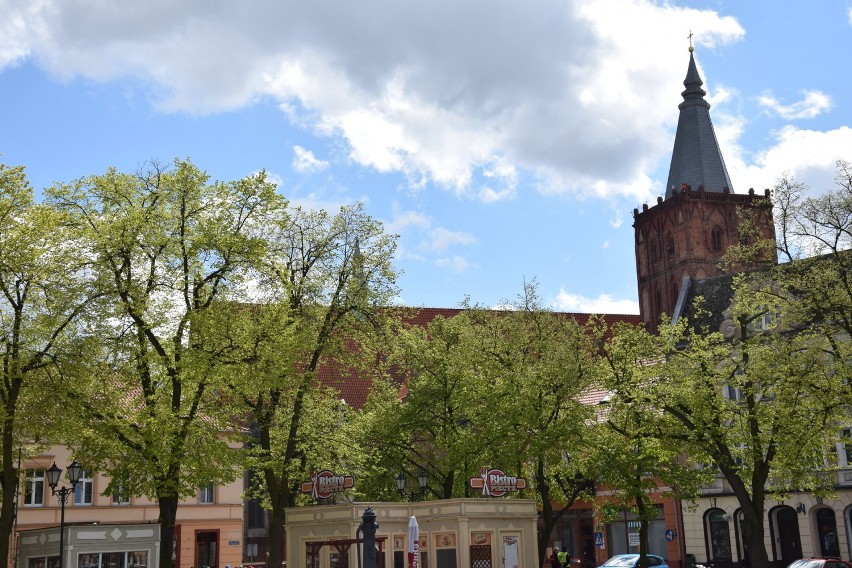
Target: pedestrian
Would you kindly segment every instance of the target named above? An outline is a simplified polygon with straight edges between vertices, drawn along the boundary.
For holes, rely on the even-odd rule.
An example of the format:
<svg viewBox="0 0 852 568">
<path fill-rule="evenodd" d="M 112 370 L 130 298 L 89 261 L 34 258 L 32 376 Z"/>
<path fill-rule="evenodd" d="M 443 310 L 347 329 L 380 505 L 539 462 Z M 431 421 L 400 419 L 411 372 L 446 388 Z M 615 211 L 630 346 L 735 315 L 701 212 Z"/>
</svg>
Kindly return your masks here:
<svg viewBox="0 0 852 568">
<path fill-rule="evenodd" d="M 555 548 L 552 551 L 550 559 L 551 563 L 551 568 L 562 568 L 560 561 L 558 559 L 557 552 Z"/>
<path fill-rule="evenodd" d="M 558 554 L 558 560 L 562 568 L 568 568 L 570 561 L 570 556 L 567 550 L 567 546 L 562 546 L 561 550 Z"/>
</svg>

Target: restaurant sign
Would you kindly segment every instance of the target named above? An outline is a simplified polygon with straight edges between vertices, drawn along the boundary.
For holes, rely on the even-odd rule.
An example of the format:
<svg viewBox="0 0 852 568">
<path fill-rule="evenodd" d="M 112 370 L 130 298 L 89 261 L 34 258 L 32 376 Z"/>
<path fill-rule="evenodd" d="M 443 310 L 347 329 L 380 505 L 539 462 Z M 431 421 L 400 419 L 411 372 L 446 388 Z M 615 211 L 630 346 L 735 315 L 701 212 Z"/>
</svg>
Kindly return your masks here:
<svg viewBox="0 0 852 568">
<path fill-rule="evenodd" d="M 311 470 L 311 479 L 302 483 L 301 488 L 302 493 L 310 494 L 312 498 L 317 500 L 330 498 L 333 494 L 343 492 L 347 489 L 354 487 L 355 477 L 350 475 L 338 475 L 328 470 L 319 471 Z"/>
<path fill-rule="evenodd" d="M 503 470 L 484 467 L 480 468 L 480 476 L 470 478 L 469 483 L 470 487 L 476 489 L 481 489 L 482 496 L 499 497 L 511 492 L 526 488 L 526 479 L 508 475 Z"/>
</svg>

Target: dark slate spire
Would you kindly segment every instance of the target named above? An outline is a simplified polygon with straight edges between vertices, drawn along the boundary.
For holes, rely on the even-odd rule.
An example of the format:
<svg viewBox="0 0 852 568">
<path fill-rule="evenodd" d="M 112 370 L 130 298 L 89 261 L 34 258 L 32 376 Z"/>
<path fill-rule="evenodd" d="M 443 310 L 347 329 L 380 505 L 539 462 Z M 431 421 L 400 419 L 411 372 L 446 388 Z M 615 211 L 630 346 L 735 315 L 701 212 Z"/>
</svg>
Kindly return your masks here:
<svg viewBox="0 0 852 568">
<path fill-rule="evenodd" d="M 723 193 L 725 186 L 734 192 L 727 172 L 709 115 L 710 104 L 704 99 L 706 92 L 701 88 L 703 82 L 697 70 L 693 54 L 694 49 L 690 46 L 690 60 L 682 94 L 684 100 L 679 106 L 680 112 L 673 152 L 666 188 L 666 200 L 679 190 L 684 182 L 694 190 L 698 190 L 700 185 L 704 185 L 705 191 Z"/>
</svg>

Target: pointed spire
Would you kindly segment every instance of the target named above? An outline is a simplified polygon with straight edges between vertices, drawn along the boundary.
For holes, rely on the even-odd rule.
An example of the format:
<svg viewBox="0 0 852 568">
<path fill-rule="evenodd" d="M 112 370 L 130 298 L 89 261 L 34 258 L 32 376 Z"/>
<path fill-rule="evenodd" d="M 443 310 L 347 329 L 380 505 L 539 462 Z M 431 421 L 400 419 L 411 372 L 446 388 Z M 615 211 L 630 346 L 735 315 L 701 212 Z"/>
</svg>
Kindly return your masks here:
<svg viewBox="0 0 852 568">
<path fill-rule="evenodd" d="M 701 185 L 706 191 L 721 193 L 727 188 L 733 192 L 731 181 L 727 172 L 709 114 L 710 105 L 703 97 L 707 94 L 702 88 L 703 82 L 698 72 L 694 57 L 694 47 L 689 46 L 690 58 L 686 77 L 683 83 L 686 88 L 681 94 L 684 100 L 678 106 L 680 113 L 665 194 L 666 199 L 679 192 L 684 184 L 697 191 Z"/>
<path fill-rule="evenodd" d="M 698 72 L 693 53 L 694 49 L 690 46 L 690 60 L 686 77 L 683 83 L 686 88 L 681 94 L 685 102 L 697 99 L 700 99 L 706 106 L 709 110 L 710 105 L 702 98 L 707 94 L 702 88 L 703 82 Z"/>
</svg>

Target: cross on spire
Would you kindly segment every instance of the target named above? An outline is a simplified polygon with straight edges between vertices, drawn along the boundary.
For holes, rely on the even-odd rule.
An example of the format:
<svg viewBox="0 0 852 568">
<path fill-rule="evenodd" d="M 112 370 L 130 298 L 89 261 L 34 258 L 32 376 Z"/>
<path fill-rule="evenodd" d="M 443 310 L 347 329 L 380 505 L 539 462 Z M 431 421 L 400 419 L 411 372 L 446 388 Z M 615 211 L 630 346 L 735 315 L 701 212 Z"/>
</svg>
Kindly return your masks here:
<svg viewBox="0 0 852 568">
<path fill-rule="evenodd" d="M 689 51 L 692 52 L 694 48 L 693 47 L 692 42 L 693 34 L 691 30 L 690 31 L 688 36 L 689 42 Z"/>
</svg>

